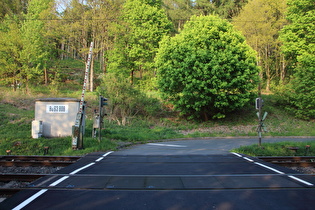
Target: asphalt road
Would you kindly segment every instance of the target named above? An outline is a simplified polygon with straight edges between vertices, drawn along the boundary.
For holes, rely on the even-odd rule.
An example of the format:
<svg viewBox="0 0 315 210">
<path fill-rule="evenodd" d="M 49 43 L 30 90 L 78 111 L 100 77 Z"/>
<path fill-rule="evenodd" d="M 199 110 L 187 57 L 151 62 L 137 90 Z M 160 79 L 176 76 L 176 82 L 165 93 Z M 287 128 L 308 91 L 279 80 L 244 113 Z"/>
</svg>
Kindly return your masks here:
<svg viewBox="0 0 315 210">
<path fill-rule="evenodd" d="M 187 209 L 246 209 L 281 209 L 314 209 L 313 201 L 315 196 L 315 178 L 308 175 L 299 174 L 286 168 L 267 163 L 255 158 L 229 152 L 230 149 L 245 145 L 257 143 L 258 139 L 244 138 L 210 138 L 212 139 L 184 140 L 145 144 L 114 152 L 102 152 L 89 154 L 75 163 L 51 175 L 46 176 L 30 184 L 28 188 L 14 195 L 0 204 L 0 209 L 56 209 L 60 210 L 67 209 L 130 209 L 134 210 Z M 275 139 L 264 139 L 265 142 L 286 141 L 307 141 L 311 138 L 280 138 Z"/>
<path fill-rule="evenodd" d="M 208 138 L 188 140 L 180 140 L 170 141 L 158 143 L 152 143 L 134 146 L 128 149 L 125 149 L 120 152 L 123 154 L 147 154 L 166 155 L 179 154 L 177 155 L 196 154 L 228 154 L 230 150 L 243 146 L 249 145 L 258 144 L 258 138 L 248 137 L 230 137 L 226 138 Z M 270 137 L 262 138 L 262 143 L 268 143 L 288 141 L 293 141 L 299 142 L 315 140 L 315 137 L 280 137 L 274 138 Z"/>
</svg>

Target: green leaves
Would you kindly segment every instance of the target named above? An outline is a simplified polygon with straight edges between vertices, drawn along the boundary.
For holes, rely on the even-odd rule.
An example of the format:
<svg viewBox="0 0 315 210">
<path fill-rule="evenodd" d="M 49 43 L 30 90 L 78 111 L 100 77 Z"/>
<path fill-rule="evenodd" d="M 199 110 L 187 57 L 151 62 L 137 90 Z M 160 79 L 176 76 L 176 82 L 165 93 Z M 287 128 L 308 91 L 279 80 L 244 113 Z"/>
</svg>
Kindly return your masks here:
<svg viewBox="0 0 315 210">
<path fill-rule="evenodd" d="M 170 38 L 166 38 L 161 42 L 159 51 L 156 60 L 156 65 L 158 69 L 158 83 L 161 91 L 164 95 L 164 99 L 170 100 L 179 111 L 184 115 L 194 118 L 198 118 L 207 119 L 208 117 L 219 118 L 223 118 L 225 114 L 239 108 L 243 107 L 248 101 L 252 91 L 255 87 L 258 77 L 258 69 L 255 64 L 255 54 L 251 49 L 244 41 L 244 37 L 238 32 L 234 30 L 231 24 L 215 16 L 202 16 L 198 17 L 194 16 L 186 25 L 183 31 L 174 37 Z"/>
<path fill-rule="evenodd" d="M 152 67 L 152 63 L 159 46 L 158 44 L 162 37 L 169 33 L 172 28 L 172 25 L 164 12 L 160 7 L 159 2 L 144 2 L 141 0 L 129 0 L 124 3 L 122 13 L 122 18 L 126 25 L 127 29 L 123 28 L 121 39 L 117 41 L 116 46 L 118 47 L 119 41 L 121 44 L 116 54 L 118 57 L 123 56 L 127 58 L 127 61 L 122 61 L 121 65 L 128 69 L 128 73 L 136 71 L 153 71 Z M 118 71 L 119 69 L 111 68 L 110 71 Z M 113 62 L 119 62 L 116 58 L 115 61 Z M 115 66 L 112 63 L 111 66 Z"/>
<path fill-rule="evenodd" d="M 305 119 L 315 118 L 315 100 L 314 96 L 315 92 L 315 55 L 314 57 L 315 49 L 315 8 L 314 1 L 310 0 L 302 0 L 296 1 L 288 0 L 288 9 L 287 18 L 292 23 L 288 25 L 282 30 L 281 39 L 283 42 L 283 52 L 290 62 L 291 66 L 295 70 L 291 84 L 288 85 L 293 89 L 293 93 L 287 93 L 289 96 L 289 101 L 291 105 L 291 109 L 296 115 L 298 117 Z"/>
</svg>

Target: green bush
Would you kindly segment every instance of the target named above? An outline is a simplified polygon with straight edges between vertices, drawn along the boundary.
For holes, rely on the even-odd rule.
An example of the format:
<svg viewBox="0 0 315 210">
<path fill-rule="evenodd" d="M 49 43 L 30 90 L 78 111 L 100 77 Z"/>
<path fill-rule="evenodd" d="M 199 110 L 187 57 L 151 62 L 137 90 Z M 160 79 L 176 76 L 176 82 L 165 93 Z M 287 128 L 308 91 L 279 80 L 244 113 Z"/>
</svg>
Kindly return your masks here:
<svg viewBox="0 0 315 210">
<path fill-rule="evenodd" d="M 243 36 L 233 28 L 232 24 L 215 16 L 194 16 L 185 26 L 181 33 L 171 38 L 165 38 L 161 43 L 156 60 L 156 65 L 158 69 L 158 80 L 159 88 L 162 93 L 163 98 L 170 101 L 181 114 L 193 118 L 197 118 L 206 120 L 210 117 L 215 118 L 224 118 L 226 114 L 244 107 L 248 103 L 252 97 L 252 91 L 257 88 L 258 74 L 258 68 L 256 64 L 255 52 L 247 45 Z"/>
<path fill-rule="evenodd" d="M 292 82 L 292 87 L 294 91 L 291 94 L 291 99 L 290 101 L 292 105 L 292 109 L 295 113 L 297 117 L 304 119 L 315 119 L 315 56 L 310 54 L 304 54 L 298 58 L 299 62 L 296 73 L 294 74 L 294 78 Z"/>
<path fill-rule="evenodd" d="M 115 121 L 120 125 L 125 125 L 129 123 L 131 119 L 137 116 L 141 116 L 145 117 L 156 116 L 162 113 L 161 105 L 158 99 L 152 98 L 147 97 L 145 94 L 138 90 L 130 83 L 129 79 L 122 76 L 118 74 L 109 73 L 104 76 L 102 85 L 98 89 L 98 93 L 109 99 L 108 106 L 107 110 L 108 118 Z"/>
<path fill-rule="evenodd" d="M 279 85 L 276 89 L 275 87 L 275 92 L 277 100 L 277 105 L 281 106 L 290 111 L 297 117 L 301 119 L 307 120 L 315 118 L 315 60 L 315 56 L 307 54 L 302 55 L 304 56 L 299 56 L 299 64 L 296 69 L 296 71 L 290 82 L 284 85 Z"/>
</svg>

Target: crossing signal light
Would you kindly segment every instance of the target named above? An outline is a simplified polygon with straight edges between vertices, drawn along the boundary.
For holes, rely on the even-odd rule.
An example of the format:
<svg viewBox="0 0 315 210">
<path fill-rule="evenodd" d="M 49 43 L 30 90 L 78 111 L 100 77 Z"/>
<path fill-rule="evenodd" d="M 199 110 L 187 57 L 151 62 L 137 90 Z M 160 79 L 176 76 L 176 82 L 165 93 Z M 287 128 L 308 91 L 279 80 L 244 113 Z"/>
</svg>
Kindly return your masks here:
<svg viewBox="0 0 315 210">
<path fill-rule="evenodd" d="M 102 107 L 106 105 L 108 105 L 108 102 L 107 104 L 108 99 L 103 97 L 104 96 L 100 96 L 100 107 Z"/>
<path fill-rule="evenodd" d="M 263 107 L 264 100 L 263 102 L 262 98 L 256 98 L 255 108 L 258 110 L 259 109 Z"/>
</svg>

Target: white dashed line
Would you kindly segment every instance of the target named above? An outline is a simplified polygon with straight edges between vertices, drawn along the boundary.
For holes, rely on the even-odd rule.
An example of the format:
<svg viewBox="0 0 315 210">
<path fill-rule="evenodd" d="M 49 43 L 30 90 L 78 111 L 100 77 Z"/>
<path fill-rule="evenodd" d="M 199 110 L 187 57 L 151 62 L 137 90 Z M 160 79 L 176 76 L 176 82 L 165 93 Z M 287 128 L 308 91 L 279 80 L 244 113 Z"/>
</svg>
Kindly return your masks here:
<svg viewBox="0 0 315 210">
<path fill-rule="evenodd" d="M 12 209 L 15 210 L 19 210 L 21 209 L 37 198 L 48 190 L 49 189 L 43 189 L 41 190 L 29 198 L 24 201 L 20 204 L 14 208 Z"/>
<path fill-rule="evenodd" d="M 288 176 L 289 177 L 295 180 L 305 184 L 309 186 L 314 186 L 312 183 L 305 181 L 294 176 L 290 176 L 292 175 Z"/>
<path fill-rule="evenodd" d="M 71 172 L 70 175 L 76 174 L 77 173 L 82 170 L 91 166 L 95 164 L 95 162 L 88 164 L 80 168 L 75 170 L 76 171 Z"/>
<path fill-rule="evenodd" d="M 186 146 L 180 145 L 166 144 L 151 143 L 149 143 L 146 145 L 158 146 L 173 147 L 188 147 Z"/>
<path fill-rule="evenodd" d="M 30 197 L 24 201 L 14 208 L 12 209 L 15 210 L 19 210 L 23 208 L 31 202 L 36 199 L 43 194 L 49 190 L 47 189 L 43 189 L 41 190 Z M 73 171 L 74 172 L 68 173 L 71 175 L 75 174 L 82 170 L 87 168 L 93 165 L 97 162 L 98 162 L 108 155 L 112 153 L 113 151 L 105 153 L 101 158 L 99 158 L 93 162 L 86 165 L 80 168 Z M 64 176 L 48 186 L 53 187 L 59 184 L 65 180 L 69 178 L 69 176 Z"/>
<path fill-rule="evenodd" d="M 63 177 L 49 185 L 50 186 L 56 186 L 57 185 L 68 178 L 69 178 L 69 176 L 65 176 Z"/>
<path fill-rule="evenodd" d="M 243 156 L 237 153 L 232 152 L 232 154 L 233 154 L 239 157 L 243 157 Z"/>
<path fill-rule="evenodd" d="M 253 162 L 256 164 L 268 169 L 273 171 L 279 174 L 285 174 L 285 173 L 273 168 L 257 162 Z"/>
<path fill-rule="evenodd" d="M 250 162 L 254 162 L 252 159 L 245 157 L 242 158 Z"/>
<path fill-rule="evenodd" d="M 244 156 L 243 156 L 240 154 L 232 152 L 232 154 L 233 154 L 246 160 L 260 166 L 273 171 L 279 174 L 281 174 L 286 175 L 285 173 L 273 168 L 258 162 L 256 162 L 253 160 Z M 291 175 L 287 175 L 287 176 L 288 177 L 295 180 L 296 181 L 297 181 L 309 186 L 313 186 L 315 185 L 311 183 L 296 177 Z"/>
</svg>

